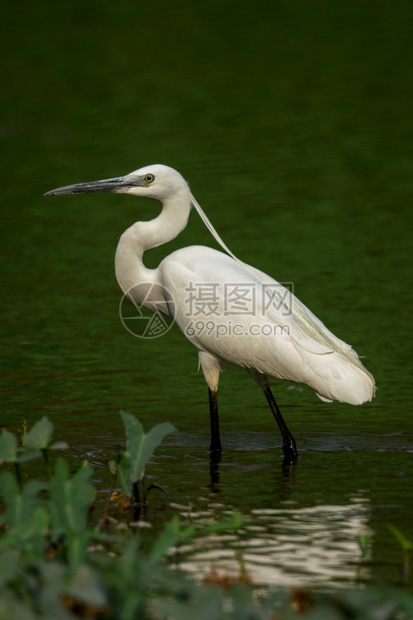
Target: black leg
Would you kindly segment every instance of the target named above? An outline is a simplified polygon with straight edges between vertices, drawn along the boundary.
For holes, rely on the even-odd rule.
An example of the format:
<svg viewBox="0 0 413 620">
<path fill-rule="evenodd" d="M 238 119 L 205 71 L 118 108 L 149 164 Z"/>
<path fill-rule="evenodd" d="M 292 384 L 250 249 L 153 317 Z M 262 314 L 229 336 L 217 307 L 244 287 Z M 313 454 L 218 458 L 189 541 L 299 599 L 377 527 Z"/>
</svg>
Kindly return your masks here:
<svg viewBox="0 0 413 620">
<path fill-rule="evenodd" d="M 221 447 L 219 427 L 218 410 L 217 396 L 217 392 L 212 390 L 208 387 L 209 395 L 210 417 L 211 433 L 211 437 L 210 454 L 215 456 L 220 457 L 221 453 Z"/>
<path fill-rule="evenodd" d="M 210 454 L 210 479 L 211 483 L 209 485 L 212 492 L 215 493 L 221 492 L 218 486 L 219 480 L 219 465 L 221 458 L 221 454 L 212 452 Z"/>
<path fill-rule="evenodd" d="M 290 432 L 283 418 L 272 393 L 268 386 L 262 389 L 263 390 L 281 432 L 283 439 L 283 450 L 286 461 L 293 462 L 297 460 L 298 454 L 294 438 Z"/>
</svg>

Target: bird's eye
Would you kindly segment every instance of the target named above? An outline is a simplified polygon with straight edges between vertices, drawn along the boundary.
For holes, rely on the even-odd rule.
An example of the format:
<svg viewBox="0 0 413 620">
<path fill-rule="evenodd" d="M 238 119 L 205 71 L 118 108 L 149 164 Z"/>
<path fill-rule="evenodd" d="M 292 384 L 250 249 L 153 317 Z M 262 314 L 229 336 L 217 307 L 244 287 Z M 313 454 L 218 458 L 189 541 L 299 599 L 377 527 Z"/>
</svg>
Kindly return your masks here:
<svg viewBox="0 0 413 620">
<path fill-rule="evenodd" d="M 153 174 L 146 174 L 144 178 L 145 183 L 149 184 L 153 182 L 155 178 Z"/>
</svg>

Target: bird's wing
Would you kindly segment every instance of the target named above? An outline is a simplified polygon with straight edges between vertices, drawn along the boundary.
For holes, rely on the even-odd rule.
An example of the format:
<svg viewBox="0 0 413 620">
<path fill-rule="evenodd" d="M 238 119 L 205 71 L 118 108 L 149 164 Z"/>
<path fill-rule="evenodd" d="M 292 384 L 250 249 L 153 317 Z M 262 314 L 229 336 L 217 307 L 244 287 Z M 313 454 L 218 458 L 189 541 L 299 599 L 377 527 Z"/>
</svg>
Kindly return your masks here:
<svg viewBox="0 0 413 620">
<path fill-rule="evenodd" d="M 285 320 L 285 323 L 289 326 L 291 339 L 296 345 L 311 353 L 322 355 L 332 353 L 335 351 L 340 353 L 353 361 L 359 359 L 357 354 L 350 345 L 333 334 L 319 318 L 307 307 L 288 289 L 281 284 L 271 278 L 263 272 L 253 267 L 248 266 L 249 270 L 253 271 L 264 287 L 269 283 L 275 285 L 278 292 L 279 306 L 282 305 L 281 312 Z M 266 316 L 271 320 L 279 321 L 279 312 L 274 313 L 275 303 L 266 307 Z"/>
<path fill-rule="evenodd" d="M 284 329 L 289 339 L 298 347 L 315 354 L 328 354 L 339 348 L 352 348 L 334 336 L 315 315 L 298 300 L 286 287 L 257 269 L 237 262 L 221 252 L 201 246 L 191 246 L 174 252 L 159 265 L 162 282 L 175 298 L 177 321 L 183 332 L 191 321 L 214 323 L 221 326 L 224 333 L 224 325 L 241 325 L 247 328 L 252 325 L 257 325 L 256 331 L 269 330 L 269 326 L 277 326 Z M 229 297 L 231 293 L 238 292 L 238 304 L 231 307 Z M 199 333 L 198 345 L 207 338 L 205 334 Z M 207 339 L 209 344 L 215 335 L 212 329 Z M 237 338 L 233 335 L 233 342 Z"/>
<path fill-rule="evenodd" d="M 188 339 L 200 350 L 209 352 L 220 359 L 276 377 L 310 385 L 322 397 L 357 404 L 371 398 L 374 383 L 350 345 L 339 339 L 303 304 L 284 286 L 257 269 L 243 265 L 220 252 L 201 246 L 191 246 L 172 253 L 159 265 L 158 272 L 162 282 L 175 301 L 175 320 Z M 229 306 L 229 291 L 248 293 L 238 298 L 238 306 Z M 246 305 L 246 301 L 254 302 L 253 308 Z"/>
</svg>

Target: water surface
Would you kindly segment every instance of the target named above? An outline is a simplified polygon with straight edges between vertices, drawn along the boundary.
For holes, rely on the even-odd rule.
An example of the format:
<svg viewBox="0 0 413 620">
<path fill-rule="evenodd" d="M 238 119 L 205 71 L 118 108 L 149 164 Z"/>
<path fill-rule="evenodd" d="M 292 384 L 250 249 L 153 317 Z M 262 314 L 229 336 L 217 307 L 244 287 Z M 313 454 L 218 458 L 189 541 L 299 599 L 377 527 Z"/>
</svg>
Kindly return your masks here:
<svg viewBox="0 0 413 620">
<path fill-rule="evenodd" d="M 167 419 L 179 430 L 159 449 L 148 474 L 168 491 L 151 499 L 146 517 L 157 528 L 174 513 L 205 523 L 237 509 L 244 514 L 245 524 L 239 535 L 220 535 L 181 550 L 178 561 L 199 578 L 212 570 L 234 573 L 240 570 L 236 555 L 241 548 L 247 571 L 255 583 L 331 585 L 375 581 L 402 582 L 402 554 L 386 525 L 391 522 L 412 540 L 413 432 L 411 386 L 411 299 L 412 102 L 411 5 L 403 2 L 390 6 L 353 3 L 270 3 L 158 2 L 143 11 L 128 0 L 121 6 L 89 0 L 50 8 L 46 2 L 26 2 L 24 21 L 15 5 L 6 2 L 1 136 L 6 157 L 2 167 L 1 290 L 2 422 L 15 431 L 26 417 L 30 424 L 45 414 L 54 422 L 56 435 L 71 443 L 69 456 L 75 464 L 89 458 L 103 492 L 108 486 L 107 462 L 124 445 L 119 409 L 136 413 L 146 429 Z M 300 458 L 295 471 L 282 471 L 279 434 L 261 393 L 245 372 L 235 369 L 224 372 L 219 393 L 224 457 L 211 482 L 208 454 L 209 436 L 206 386 L 197 369 L 196 352 L 176 327 L 157 340 L 137 340 L 124 329 L 117 314 L 121 295 L 113 276 L 113 257 L 119 235 L 135 220 L 152 218 L 160 211 L 156 202 L 106 195 L 43 198 L 43 192 L 61 185 L 119 175 L 155 161 L 179 168 L 221 235 L 235 254 L 281 281 L 293 283 L 295 293 L 340 337 L 353 345 L 377 380 L 376 400 L 362 407 L 321 403 L 310 390 L 290 391 L 275 381 L 273 391 L 298 443 Z M 216 246 L 194 212 L 186 231 L 167 246 L 151 251 L 145 258 L 150 267 L 175 248 L 194 243 Z M 357 536 L 372 535 L 370 557 L 361 567 Z"/>
</svg>

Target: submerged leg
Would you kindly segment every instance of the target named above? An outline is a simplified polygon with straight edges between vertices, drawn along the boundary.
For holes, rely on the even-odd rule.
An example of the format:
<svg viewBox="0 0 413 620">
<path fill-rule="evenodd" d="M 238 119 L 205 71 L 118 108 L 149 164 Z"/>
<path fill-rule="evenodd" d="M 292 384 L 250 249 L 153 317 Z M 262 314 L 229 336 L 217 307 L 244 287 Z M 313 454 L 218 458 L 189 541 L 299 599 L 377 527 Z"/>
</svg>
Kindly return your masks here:
<svg viewBox="0 0 413 620">
<path fill-rule="evenodd" d="M 297 460 L 298 454 L 295 441 L 293 436 L 289 430 L 283 418 L 273 395 L 269 386 L 268 377 L 264 374 L 259 372 L 254 369 L 248 369 L 249 373 L 263 390 L 282 435 L 283 441 L 283 449 L 285 461 L 293 462 Z"/>
<path fill-rule="evenodd" d="M 217 358 L 206 352 L 198 351 L 199 361 L 201 366 L 208 386 L 209 396 L 211 435 L 211 443 L 209 451 L 212 456 L 220 457 L 221 453 L 221 447 L 219 427 L 218 408 L 217 393 L 218 389 L 219 377 L 221 369 L 221 365 Z"/>
<path fill-rule="evenodd" d="M 218 410 L 217 395 L 217 391 L 213 391 L 208 387 L 209 396 L 210 416 L 211 438 L 211 443 L 209 451 L 212 454 L 221 454 L 221 447 L 219 425 Z"/>
</svg>

